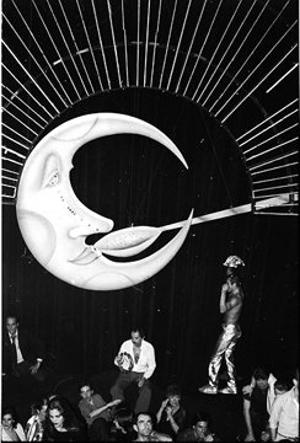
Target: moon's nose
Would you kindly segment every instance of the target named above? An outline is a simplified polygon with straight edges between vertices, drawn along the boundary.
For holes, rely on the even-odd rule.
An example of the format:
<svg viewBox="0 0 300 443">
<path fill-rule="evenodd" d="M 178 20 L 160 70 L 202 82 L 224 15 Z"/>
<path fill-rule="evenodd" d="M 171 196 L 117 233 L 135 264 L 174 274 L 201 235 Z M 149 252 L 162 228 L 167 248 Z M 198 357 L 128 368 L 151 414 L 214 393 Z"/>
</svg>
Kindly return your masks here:
<svg viewBox="0 0 300 443">
<path fill-rule="evenodd" d="M 103 217 L 102 216 L 100 220 L 98 219 L 96 223 L 93 223 L 87 222 L 81 225 L 71 229 L 70 228 L 69 235 L 72 238 L 76 238 L 80 236 L 86 236 L 98 233 L 105 233 L 109 232 L 113 229 L 114 223 L 113 221 L 107 218 Z"/>
</svg>

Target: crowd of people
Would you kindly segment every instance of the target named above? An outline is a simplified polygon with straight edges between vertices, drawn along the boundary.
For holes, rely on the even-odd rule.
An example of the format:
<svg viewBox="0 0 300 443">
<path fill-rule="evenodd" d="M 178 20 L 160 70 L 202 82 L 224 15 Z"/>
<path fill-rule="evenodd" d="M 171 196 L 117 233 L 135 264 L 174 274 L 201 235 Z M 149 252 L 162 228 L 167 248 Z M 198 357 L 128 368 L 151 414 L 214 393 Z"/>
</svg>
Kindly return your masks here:
<svg viewBox="0 0 300 443">
<path fill-rule="evenodd" d="M 105 401 L 102 395 L 95 391 L 90 381 L 84 380 L 77 389 L 81 399 L 76 405 L 60 394 L 52 393 L 45 396 L 31 405 L 32 414 L 23 424 L 18 420 L 12 407 L 2 409 L 2 424 L 1 437 L 2 441 L 223 441 L 223 437 L 219 432 L 215 433 L 213 428 L 214 418 L 201 409 L 192 414 L 181 405 L 181 391 L 178 385 L 171 385 L 167 387 L 163 401 L 154 413 L 150 408 L 152 393 L 151 378 L 156 368 L 155 348 L 145 338 L 143 330 L 139 327 L 132 327 L 130 338 L 122 343 L 114 361 L 119 370 L 119 375 L 110 390 L 111 401 Z M 242 389 L 245 431 L 236 436 L 241 441 L 299 441 L 299 394 L 298 390 L 299 374 L 297 369 L 291 378 L 279 378 L 258 367 L 254 372 L 250 381 Z M 229 256 L 223 264 L 226 269 L 226 281 L 222 286 L 219 305 L 222 316 L 222 331 L 218 339 L 208 367 L 208 384 L 199 388 L 200 395 L 209 396 L 216 395 L 237 396 L 239 389 L 237 384 L 233 354 L 237 342 L 242 334 L 238 321 L 241 313 L 244 299 L 244 291 L 237 270 L 246 264 L 237 256 Z M 42 345 L 19 326 L 18 318 L 11 314 L 6 317 L 6 330 L 4 335 L 3 358 L 3 375 L 14 379 L 20 386 L 34 382 L 46 384 L 47 372 L 44 362 L 45 353 Z M 127 389 L 134 385 L 137 394 L 134 406 L 130 408 L 126 396 Z M 226 367 L 226 387 L 221 389 L 219 385 L 222 360 Z"/>
</svg>

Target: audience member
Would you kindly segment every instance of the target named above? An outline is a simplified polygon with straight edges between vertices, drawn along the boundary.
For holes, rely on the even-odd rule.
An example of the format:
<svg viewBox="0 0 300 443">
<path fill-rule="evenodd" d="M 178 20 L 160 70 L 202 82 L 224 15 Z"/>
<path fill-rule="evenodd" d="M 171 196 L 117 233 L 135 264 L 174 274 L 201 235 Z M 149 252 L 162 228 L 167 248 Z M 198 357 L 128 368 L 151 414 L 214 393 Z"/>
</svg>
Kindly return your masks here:
<svg viewBox="0 0 300 443">
<path fill-rule="evenodd" d="M 42 343 L 37 337 L 33 337 L 29 332 L 20 327 L 18 317 L 14 314 L 8 314 L 6 317 L 6 330 L 4 334 L 3 357 L 3 371 L 4 375 L 12 375 L 19 378 L 30 375 L 39 381 L 44 381 L 45 377 L 45 373 L 41 368 L 45 355 L 44 345 Z"/>
<path fill-rule="evenodd" d="M 148 410 L 150 403 L 152 393 L 149 379 L 152 375 L 156 367 L 154 346 L 144 339 L 144 334 L 141 328 L 132 328 L 131 333 L 131 339 L 124 342 L 121 346 L 118 354 L 114 360 L 115 365 L 118 366 L 121 372 L 113 387 L 111 389 L 112 398 L 124 401 L 124 390 L 133 383 L 136 383 L 139 390 L 138 398 L 135 407 L 135 413 Z"/>
<path fill-rule="evenodd" d="M 192 427 L 186 429 L 179 433 L 178 438 L 177 436 L 177 441 L 188 441 L 192 442 L 205 441 L 218 441 L 218 438 L 210 431 L 209 426 L 209 418 L 208 414 L 202 413 L 197 413 L 192 421 Z"/>
<path fill-rule="evenodd" d="M 166 399 L 162 401 L 160 408 L 156 415 L 158 430 L 169 435 L 173 438 L 177 435 L 180 430 L 182 430 L 185 424 L 186 412 L 180 404 L 181 400 L 181 394 L 178 385 L 171 385 L 167 388 L 166 395 Z"/>
<path fill-rule="evenodd" d="M 293 388 L 276 398 L 272 407 L 269 423 L 271 435 L 271 439 L 274 441 L 288 440 L 292 441 L 299 440 L 299 371 L 297 368 L 293 382 Z"/>
<path fill-rule="evenodd" d="M 84 430 L 79 424 L 72 409 L 66 399 L 61 398 L 56 398 L 50 400 L 47 411 L 44 429 L 43 440 L 58 441 L 83 441 L 87 439 L 87 436 Z"/>
<path fill-rule="evenodd" d="M 148 413 L 139 412 L 136 416 L 134 422 L 133 428 L 137 434 L 135 441 L 172 441 L 172 439 L 169 435 L 163 434 L 153 430 L 153 423 L 151 415 Z"/>
<path fill-rule="evenodd" d="M 269 374 L 259 367 L 253 373 L 251 390 L 247 393 L 243 389 L 244 397 L 243 404 L 244 416 L 247 429 L 247 433 L 245 441 L 254 441 L 260 439 L 261 434 L 266 428 L 269 416 L 267 409 L 268 380 Z"/>
<path fill-rule="evenodd" d="M 31 406 L 31 416 L 28 420 L 26 424 L 25 431 L 27 441 L 41 441 L 43 437 L 43 428 L 47 410 L 48 402 L 47 398 L 43 398 L 42 400 L 34 402 Z"/>
<path fill-rule="evenodd" d="M 94 391 L 89 383 L 85 383 L 80 388 L 80 394 L 82 398 L 78 405 L 81 413 L 87 424 L 88 428 L 89 439 L 92 441 L 107 441 L 112 420 L 111 408 L 122 402 L 119 399 L 106 403 L 100 394 L 94 393 Z"/>
<path fill-rule="evenodd" d="M 2 410 L 1 424 L 2 422 L 1 431 L 1 441 L 26 441 L 26 438 L 24 430 L 21 424 L 17 421 L 14 410 L 10 408 L 6 408 Z"/>
<path fill-rule="evenodd" d="M 133 413 L 129 409 L 125 408 L 120 408 L 116 413 L 114 417 L 113 424 L 111 430 L 110 436 L 110 440 L 115 441 L 131 441 L 134 439 L 135 433 L 133 430 Z"/>
</svg>

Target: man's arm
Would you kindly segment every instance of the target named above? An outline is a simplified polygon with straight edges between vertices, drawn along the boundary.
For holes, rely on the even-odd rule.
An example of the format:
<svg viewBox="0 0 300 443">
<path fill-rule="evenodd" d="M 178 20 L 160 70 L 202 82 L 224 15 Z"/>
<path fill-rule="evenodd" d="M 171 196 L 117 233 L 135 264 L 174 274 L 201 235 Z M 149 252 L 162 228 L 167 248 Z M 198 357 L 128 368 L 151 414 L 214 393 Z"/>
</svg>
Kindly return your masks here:
<svg viewBox="0 0 300 443">
<path fill-rule="evenodd" d="M 247 429 L 247 435 L 245 439 L 245 441 L 255 441 L 254 433 L 253 431 L 250 413 L 250 408 L 251 404 L 250 399 L 246 398 L 244 398 L 243 403 L 243 412 Z"/>
<path fill-rule="evenodd" d="M 150 343 L 148 350 L 148 366 L 146 372 L 144 373 L 144 377 L 146 380 L 150 378 L 154 372 L 154 371 L 156 367 L 155 353 L 154 348 Z"/>
<path fill-rule="evenodd" d="M 271 436 L 271 441 L 275 441 L 277 433 L 277 430 L 280 418 L 282 407 L 282 399 L 279 397 L 277 397 L 274 402 L 272 406 L 271 413 L 269 420 L 269 424 Z"/>
<path fill-rule="evenodd" d="M 92 418 L 93 418 L 99 414 L 100 414 L 109 408 L 116 405 L 120 404 L 122 401 L 121 399 L 117 399 L 115 400 L 114 400 L 101 407 L 100 407 L 89 413 L 89 417 Z"/>
</svg>

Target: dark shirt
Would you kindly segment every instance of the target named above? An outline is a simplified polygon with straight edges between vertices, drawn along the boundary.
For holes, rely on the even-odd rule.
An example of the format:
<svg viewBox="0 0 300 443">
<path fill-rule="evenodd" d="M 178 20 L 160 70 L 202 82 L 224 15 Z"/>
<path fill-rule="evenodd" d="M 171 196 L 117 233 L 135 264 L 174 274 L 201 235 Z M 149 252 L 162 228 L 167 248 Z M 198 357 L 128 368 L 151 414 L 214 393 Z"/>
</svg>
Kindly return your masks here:
<svg viewBox="0 0 300 443">
<path fill-rule="evenodd" d="M 162 414 L 160 422 L 157 426 L 158 431 L 162 433 L 167 434 L 174 438 L 176 434 L 173 429 L 171 424 L 170 421 L 167 421 L 167 414 L 165 410 L 164 410 Z M 180 407 L 173 416 L 174 420 L 179 427 L 178 433 L 179 432 L 184 428 L 186 415 L 186 411 L 180 406 Z"/>
<path fill-rule="evenodd" d="M 86 421 L 88 425 L 90 425 L 98 418 L 102 418 L 107 421 L 111 421 L 112 420 L 111 411 L 107 409 L 101 413 L 92 418 L 89 417 L 89 414 L 93 411 L 106 405 L 106 403 L 102 397 L 98 394 L 94 394 L 93 396 L 92 394 L 92 399 L 93 403 L 87 402 L 89 401 L 85 399 L 81 399 L 79 403 L 79 408 L 81 412 L 82 415 Z"/>
<path fill-rule="evenodd" d="M 43 437 L 43 441 L 65 441 L 69 442 L 78 441 L 87 441 L 87 436 L 83 429 L 78 428 L 74 427 L 65 432 L 60 432 L 55 429 L 51 429 L 51 431 L 45 431 Z"/>
</svg>

